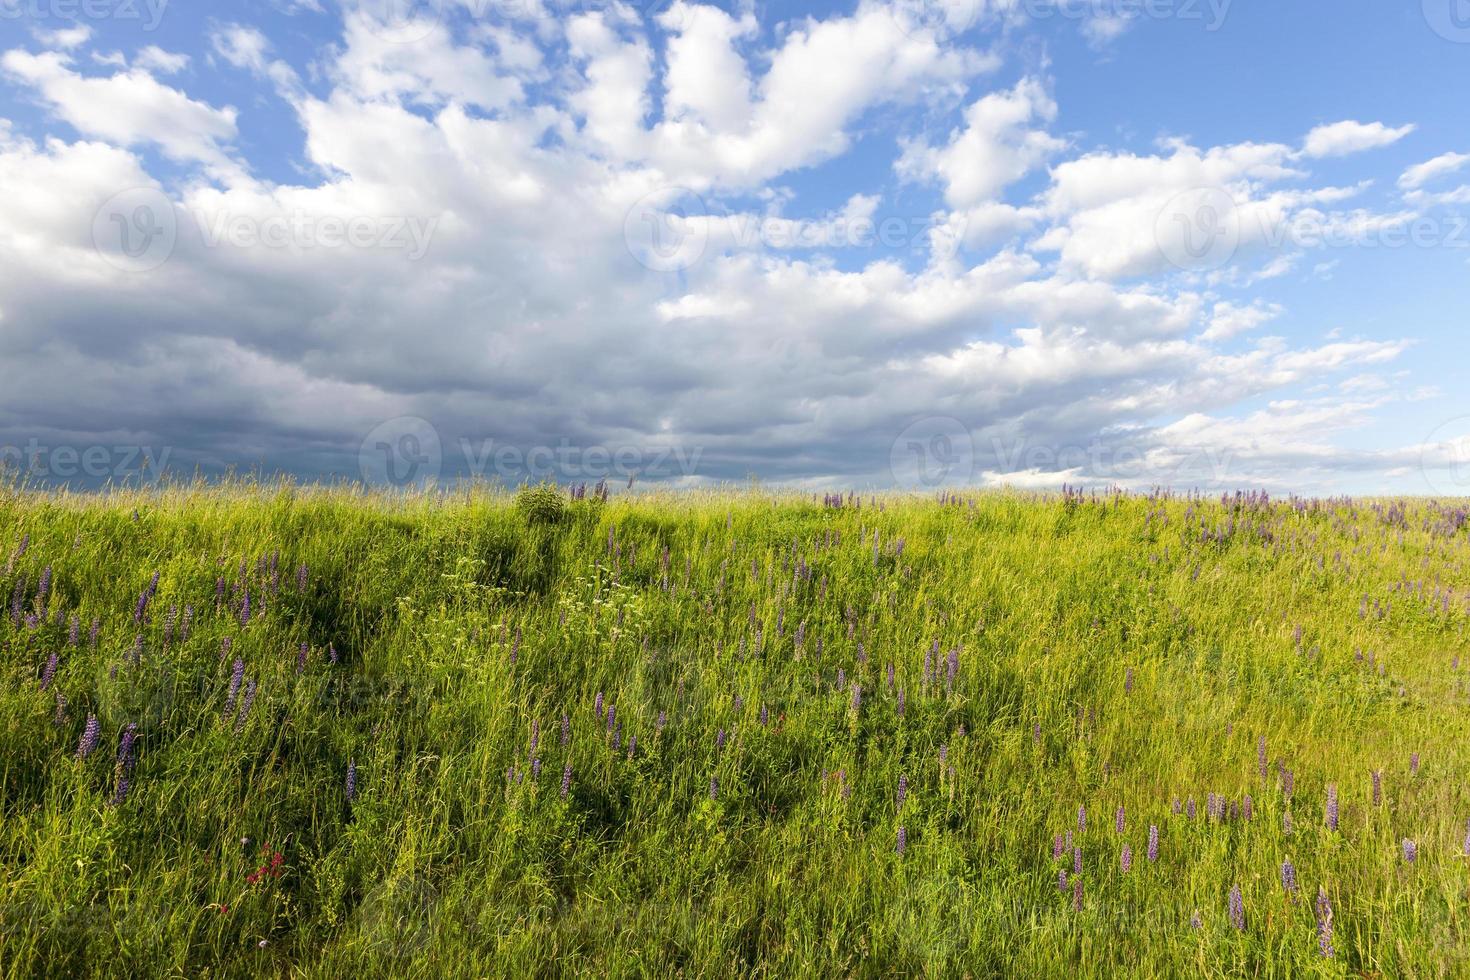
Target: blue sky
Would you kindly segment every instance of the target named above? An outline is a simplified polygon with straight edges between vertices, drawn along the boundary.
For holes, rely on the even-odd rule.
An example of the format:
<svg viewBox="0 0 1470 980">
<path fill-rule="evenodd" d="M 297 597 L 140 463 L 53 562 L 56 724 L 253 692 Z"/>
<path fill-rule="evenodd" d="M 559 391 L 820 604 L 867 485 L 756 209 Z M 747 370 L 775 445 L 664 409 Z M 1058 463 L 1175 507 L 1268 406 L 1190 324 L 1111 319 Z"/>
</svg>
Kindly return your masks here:
<svg viewBox="0 0 1470 980">
<path fill-rule="evenodd" d="M 1470 401 L 1461 382 L 1470 255 L 1470 137 L 1463 97 L 1470 75 L 1470 13 L 1453 0 L 1339 6 L 1182 0 L 907 0 L 802 6 L 482 0 L 172 4 L 135 0 L 0 0 L 0 453 L 51 481 L 91 484 L 129 475 L 149 456 L 177 474 L 233 468 L 383 483 L 467 476 L 702 483 L 749 478 L 814 487 L 1109 484 L 1336 493 L 1470 494 Z"/>
</svg>

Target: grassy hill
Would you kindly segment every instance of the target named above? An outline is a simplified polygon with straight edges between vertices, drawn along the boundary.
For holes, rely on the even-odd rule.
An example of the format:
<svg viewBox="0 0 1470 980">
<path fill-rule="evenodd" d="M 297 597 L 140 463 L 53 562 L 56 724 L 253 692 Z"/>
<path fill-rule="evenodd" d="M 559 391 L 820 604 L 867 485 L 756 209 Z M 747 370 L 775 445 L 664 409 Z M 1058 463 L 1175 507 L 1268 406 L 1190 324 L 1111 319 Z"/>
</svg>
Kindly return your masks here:
<svg viewBox="0 0 1470 980">
<path fill-rule="evenodd" d="M 1110 495 L 813 498 L 741 492 L 515 500 L 489 491 L 384 498 L 339 490 L 234 487 L 83 496 L 4 490 L 0 503 L 0 970 L 7 975 L 608 976 L 1464 975 L 1470 968 L 1470 747 L 1467 743 L 1467 510 L 1428 502 L 1154 498 Z"/>
</svg>

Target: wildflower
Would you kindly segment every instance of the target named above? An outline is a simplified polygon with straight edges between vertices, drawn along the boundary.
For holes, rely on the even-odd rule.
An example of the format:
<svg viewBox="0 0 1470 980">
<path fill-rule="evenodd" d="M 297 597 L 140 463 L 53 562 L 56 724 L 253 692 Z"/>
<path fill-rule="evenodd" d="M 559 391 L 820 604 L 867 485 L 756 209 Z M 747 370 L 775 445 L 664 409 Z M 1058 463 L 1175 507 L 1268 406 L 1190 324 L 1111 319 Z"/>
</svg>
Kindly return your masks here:
<svg viewBox="0 0 1470 980">
<path fill-rule="evenodd" d="M 355 763 L 355 759 L 350 759 L 346 774 L 345 785 L 346 800 L 350 803 L 355 799 L 357 788 L 357 768 Z"/>
<path fill-rule="evenodd" d="M 1202 928 L 1202 922 L 1197 911 L 1193 913 L 1190 922 L 1190 927 L 1197 930 Z"/>
<path fill-rule="evenodd" d="M 1316 914 L 1319 948 L 1324 958 L 1331 958 L 1334 954 L 1332 943 L 1333 928 L 1332 923 L 1333 914 L 1332 907 L 1324 888 L 1319 886 L 1319 892 L 1316 902 Z"/>
<path fill-rule="evenodd" d="M 1411 754 L 1409 768 L 1411 774 L 1417 774 L 1419 767 L 1420 758 L 1419 753 L 1416 752 Z"/>
<path fill-rule="evenodd" d="M 225 714 L 231 713 L 234 707 L 236 698 L 243 681 L 245 666 L 242 659 L 237 658 L 234 662 L 225 708 Z"/>
<path fill-rule="evenodd" d="M 897 801 L 896 808 L 901 810 L 907 795 L 908 781 L 906 775 L 901 774 L 899 778 L 897 790 Z"/>
<path fill-rule="evenodd" d="M 1291 812 L 1288 810 L 1283 812 L 1283 835 L 1290 835 L 1293 830 L 1293 824 Z"/>
<path fill-rule="evenodd" d="M 74 614 L 70 618 L 69 622 L 68 639 L 68 646 L 73 649 L 79 647 L 80 635 L 80 617 Z"/>
<path fill-rule="evenodd" d="M 861 688 L 860 683 L 854 682 L 852 686 L 852 694 L 851 707 L 854 712 L 859 712 L 861 703 Z"/>
<path fill-rule="evenodd" d="M 1155 863 L 1158 858 L 1158 845 L 1159 835 L 1157 825 L 1150 825 L 1148 838 L 1147 853 L 1147 858 L 1150 863 Z"/>
<path fill-rule="evenodd" d="M 1131 846 L 1126 842 L 1124 842 L 1121 849 L 1120 860 L 1122 872 L 1126 874 L 1130 871 L 1132 862 L 1132 855 Z"/>
<path fill-rule="evenodd" d="M 1054 860 L 1059 859 L 1062 855 L 1064 851 L 1064 840 L 1063 835 L 1059 834 L 1054 837 L 1052 856 Z"/>
<path fill-rule="evenodd" d="M 1197 812 L 1197 806 L 1195 798 L 1191 797 L 1187 800 L 1186 807 L 1187 818 L 1191 820 L 1195 819 Z"/>
<path fill-rule="evenodd" d="M 718 781 L 716 777 L 711 777 L 709 788 L 709 797 L 712 801 L 717 799 L 718 793 Z"/>
<path fill-rule="evenodd" d="M 1073 874 L 1082 874 L 1082 851 L 1080 847 L 1074 847 L 1073 852 Z"/>
<path fill-rule="evenodd" d="M 53 651 L 49 656 L 43 669 L 40 681 L 40 690 L 44 692 L 47 690 L 53 681 L 58 665 L 58 657 L 57 653 Z"/>
<path fill-rule="evenodd" d="M 1115 822 L 1115 831 L 1120 834 L 1124 832 L 1125 824 L 1125 810 L 1123 805 L 1119 805 L 1116 813 Z"/>
<path fill-rule="evenodd" d="M 86 759 L 96 748 L 100 732 L 100 725 L 96 715 L 88 713 L 85 725 L 76 753 L 76 759 L 81 760 Z"/>
<path fill-rule="evenodd" d="M 1068 878 L 1066 868 L 1061 868 L 1058 874 L 1058 884 L 1059 890 L 1062 894 L 1066 894 L 1068 889 Z"/>
<path fill-rule="evenodd" d="M 896 850 L 898 855 L 902 856 L 906 849 L 907 839 L 906 828 L 903 826 L 899 826 L 897 832 L 897 841 Z"/>
<path fill-rule="evenodd" d="M 595 696 L 594 705 L 595 712 L 600 720 L 603 716 L 604 697 L 602 692 L 598 691 Z"/>
<path fill-rule="evenodd" d="M 1288 859 L 1283 861 L 1281 868 L 1281 877 L 1283 889 L 1288 895 L 1294 894 L 1298 888 L 1295 869 L 1291 861 Z"/>
<path fill-rule="evenodd" d="M 1074 878 L 1073 883 L 1073 908 L 1075 912 L 1081 912 L 1083 908 L 1083 883 L 1081 878 Z"/>
<path fill-rule="evenodd" d="M 1413 840 L 1406 838 L 1402 840 L 1402 846 L 1403 858 L 1406 863 L 1413 863 L 1417 857 L 1417 845 Z"/>
<path fill-rule="evenodd" d="M 241 701 L 239 712 L 236 721 L 235 730 L 237 734 L 242 731 L 253 705 L 257 690 L 257 682 L 253 679 L 247 682 L 244 695 Z"/>
<path fill-rule="evenodd" d="M 304 642 L 300 644 L 297 659 L 296 669 L 298 674 L 303 673 L 307 664 L 309 653 L 309 645 Z"/>
<path fill-rule="evenodd" d="M 1337 789 L 1335 784 L 1328 784 L 1327 789 L 1327 794 L 1325 814 L 1325 821 L 1328 829 L 1337 831 L 1339 822 L 1339 813 Z"/>
<path fill-rule="evenodd" d="M 1258 772 L 1261 779 L 1267 778 L 1268 772 L 1267 743 L 1265 736 L 1261 734 L 1257 741 L 1257 752 Z"/>
<path fill-rule="evenodd" d="M 1081 805 L 1078 810 L 1077 827 L 1078 831 L 1085 831 L 1086 827 L 1086 814 L 1085 805 Z"/>
<path fill-rule="evenodd" d="M 1234 884 L 1229 895 L 1229 915 L 1232 926 L 1237 930 L 1243 930 L 1245 926 L 1243 899 L 1239 884 Z"/>
<path fill-rule="evenodd" d="M 1244 817 L 1247 821 L 1253 819 L 1253 800 L 1251 794 L 1245 794 L 1242 807 Z"/>
<path fill-rule="evenodd" d="M 1381 770 L 1373 770 L 1371 774 L 1372 786 L 1372 801 L 1375 806 L 1380 805 L 1382 800 Z"/>
</svg>

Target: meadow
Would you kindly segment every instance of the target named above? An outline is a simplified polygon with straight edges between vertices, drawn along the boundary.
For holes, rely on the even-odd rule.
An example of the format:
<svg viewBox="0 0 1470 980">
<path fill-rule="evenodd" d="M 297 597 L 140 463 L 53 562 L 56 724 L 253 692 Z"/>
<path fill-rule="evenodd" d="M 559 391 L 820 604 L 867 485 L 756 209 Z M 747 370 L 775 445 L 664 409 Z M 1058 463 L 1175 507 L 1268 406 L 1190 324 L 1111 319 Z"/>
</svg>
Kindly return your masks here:
<svg viewBox="0 0 1470 980">
<path fill-rule="evenodd" d="M 597 488 L 371 494 L 345 488 L 229 484 L 75 494 L 5 486 L 0 499 L 0 975 L 15 976 L 1109 977 L 1114 976 L 1446 977 L 1470 975 L 1470 745 L 1466 745 L 1469 512 L 1461 501 L 1287 499 L 1095 492 L 827 496 L 744 490 L 606 495 Z"/>
</svg>

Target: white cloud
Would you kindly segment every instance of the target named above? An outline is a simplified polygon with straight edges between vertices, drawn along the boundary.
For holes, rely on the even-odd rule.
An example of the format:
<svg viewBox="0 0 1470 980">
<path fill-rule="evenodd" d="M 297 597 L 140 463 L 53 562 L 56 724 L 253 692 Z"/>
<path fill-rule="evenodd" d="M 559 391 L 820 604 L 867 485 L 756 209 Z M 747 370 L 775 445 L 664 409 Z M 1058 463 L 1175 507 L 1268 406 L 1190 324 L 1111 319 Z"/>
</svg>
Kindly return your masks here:
<svg viewBox="0 0 1470 980">
<path fill-rule="evenodd" d="M 0 54 L 0 72 L 32 89 L 51 111 L 86 136 L 101 138 L 125 147 L 153 143 L 174 160 L 208 164 L 223 173 L 237 170 L 221 147 L 236 136 L 236 110 L 231 107 L 216 108 L 189 98 L 183 92 L 160 83 L 141 67 L 104 77 L 86 77 L 73 70 L 69 56 L 53 52 L 34 54 L 18 49 Z"/>
<path fill-rule="evenodd" d="M 93 37 L 93 32 L 90 26 L 83 24 L 78 24 L 71 27 L 48 30 L 40 28 L 33 29 L 34 36 L 45 46 L 65 50 L 72 50 L 85 44 Z"/>
<path fill-rule="evenodd" d="M 1044 130 L 1029 128 L 1035 123 L 1052 123 L 1058 108 L 1040 80 L 1028 77 L 1008 91 L 987 94 L 965 110 L 965 127 L 952 132 L 947 145 L 936 148 L 922 142 L 909 143 L 896 166 L 900 174 L 911 179 L 937 179 L 944 185 L 946 202 L 955 209 L 968 209 L 993 200 L 1005 188 L 1066 147 L 1065 141 L 1047 134 Z"/>
<path fill-rule="evenodd" d="M 1341 156 L 1391 145 L 1414 131 L 1417 126 L 1409 124 L 1396 128 L 1390 127 L 1380 122 L 1365 123 L 1349 120 L 1316 127 L 1309 132 L 1303 144 L 1303 153 L 1308 157 L 1317 158 Z"/>
<path fill-rule="evenodd" d="M 188 66 L 190 59 L 187 55 L 166 51 L 156 46 L 150 45 L 143 48 L 134 59 L 134 66 L 158 74 L 175 74 L 181 72 Z"/>
<path fill-rule="evenodd" d="M 1263 324 L 1280 316 L 1284 309 L 1278 304 L 1257 300 L 1247 305 L 1241 305 L 1227 301 L 1218 302 L 1213 308 L 1207 328 L 1201 335 L 1201 339 L 1207 341 L 1225 340 L 1255 329 Z"/>
<path fill-rule="evenodd" d="M 1398 179 L 1398 186 L 1405 190 L 1417 189 L 1442 176 L 1459 171 L 1470 161 L 1470 154 L 1448 152 L 1425 162 L 1407 168 Z"/>
</svg>

